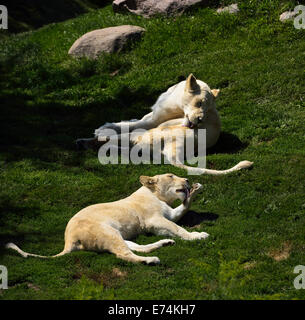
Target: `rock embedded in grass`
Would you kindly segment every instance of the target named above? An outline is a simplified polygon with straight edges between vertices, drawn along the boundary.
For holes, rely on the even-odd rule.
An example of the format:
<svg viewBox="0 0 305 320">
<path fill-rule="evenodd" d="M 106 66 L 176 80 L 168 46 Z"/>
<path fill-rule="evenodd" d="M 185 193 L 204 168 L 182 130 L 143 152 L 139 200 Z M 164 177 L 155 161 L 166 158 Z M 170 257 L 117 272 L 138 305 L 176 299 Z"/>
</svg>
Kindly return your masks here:
<svg viewBox="0 0 305 320">
<path fill-rule="evenodd" d="M 279 19 L 281 22 L 285 22 L 285 21 L 293 19 L 298 13 L 294 11 L 287 11 L 283 12 L 280 16 Z"/>
<path fill-rule="evenodd" d="M 217 13 L 223 13 L 227 12 L 225 13 L 235 14 L 239 12 L 238 4 L 236 3 L 234 4 L 232 4 L 228 6 L 222 8 L 218 8 L 217 11 Z"/>
<path fill-rule="evenodd" d="M 164 15 L 168 16 L 183 13 L 184 11 L 192 6 L 199 4 L 204 4 L 208 1 L 204 0 L 161 0 L 163 1 L 157 0 L 115 0 L 112 5 L 114 12 L 124 13 L 125 12 L 129 12 L 148 18 L 155 15 Z"/>
<path fill-rule="evenodd" d="M 95 59 L 103 52 L 107 53 L 111 53 L 120 52 L 126 45 L 132 41 L 140 40 L 142 35 L 145 31 L 145 29 L 138 26 L 128 25 L 121 25 L 123 26 L 110 27 L 102 29 L 95 30 L 87 33 L 75 41 L 69 50 L 69 54 L 75 57 L 86 57 L 91 59 Z"/>
</svg>

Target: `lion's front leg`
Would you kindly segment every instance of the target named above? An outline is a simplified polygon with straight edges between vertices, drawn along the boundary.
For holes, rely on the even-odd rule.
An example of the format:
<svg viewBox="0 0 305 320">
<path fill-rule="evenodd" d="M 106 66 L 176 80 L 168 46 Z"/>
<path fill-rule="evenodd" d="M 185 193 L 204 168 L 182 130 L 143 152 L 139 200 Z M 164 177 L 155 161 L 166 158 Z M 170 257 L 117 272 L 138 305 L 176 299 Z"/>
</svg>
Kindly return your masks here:
<svg viewBox="0 0 305 320">
<path fill-rule="evenodd" d="M 166 219 L 167 218 L 161 217 L 154 217 L 150 222 L 149 232 L 150 232 L 156 235 L 168 236 L 181 238 L 185 240 L 200 240 L 205 239 L 210 235 L 204 232 L 189 232 L 175 223 Z"/>
<path fill-rule="evenodd" d="M 95 136 L 98 137 L 102 137 L 106 135 L 107 130 L 114 130 L 114 134 L 119 133 L 117 134 L 124 133 L 129 133 L 137 129 L 143 129 L 148 130 L 155 127 L 159 124 L 153 116 L 153 112 L 149 112 L 151 113 L 147 114 L 140 120 L 135 119 L 113 123 L 106 123 L 102 126 L 99 128 L 95 130 Z"/>
<path fill-rule="evenodd" d="M 170 210 L 164 214 L 165 217 L 170 220 L 176 222 L 180 220 L 185 214 L 189 209 L 193 200 L 197 194 L 201 191 L 203 187 L 201 184 L 197 183 L 192 185 L 189 196 L 185 199 L 181 205 L 173 209 L 171 207 Z"/>
</svg>

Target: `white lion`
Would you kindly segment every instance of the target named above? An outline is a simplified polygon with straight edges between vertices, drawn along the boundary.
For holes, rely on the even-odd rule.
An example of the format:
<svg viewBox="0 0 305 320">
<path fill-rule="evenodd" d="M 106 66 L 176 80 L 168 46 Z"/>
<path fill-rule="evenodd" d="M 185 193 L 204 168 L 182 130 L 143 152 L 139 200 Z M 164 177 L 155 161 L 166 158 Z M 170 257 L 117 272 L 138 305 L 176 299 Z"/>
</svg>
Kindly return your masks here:
<svg viewBox="0 0 305 320">
<path fill-rule="evenodd" d="M 114 202 L 97 204 L 85 208 L 80 211 L 68 222 L 65 233 L 65 245 L 63 251 L 56 255 L 48 257 L 35 254 L 28 253 L 22 250 L 13 243 L 7 243 L 6 248 L 15 250 L 24 257 L 52 258 L 64 255 L 74 251 L 84 250 L 101 252 L 106 251 L 113 253 L 119 258 L 135 263 L 158 264 L 160 261 L 158 257 L 146 257 L 137 255 L 132 251 L 147 253 L 166 245 L 172 245 L 176 243 L 170 239 L 163 239 L 151 244 L 143 245 L 137 244 L 129 240 L 143 233 L 151 233 L 162 236 L 178 237 L 185 240 L 202 240 L 210 236 L 204 232 L 189 232 L 175 223 L 187 212 L 196 194 L 202 189 L 202 185 L 198 183 L 190 187 L 188 179 L 178 177 L 170 173 L 151 177 L 145 176 L 140 176 L 140 181 L 143 186 L 128 197 Z M 170 205 L 179 198 L 183 203 L 179 206 L 173 209 Z"/>
<path fill-rule="evenodd" d="M 161 94 L 157 101 L 152 108 L 153 111 L 143 117 L 141 120 L 106 124 L 95 131 L 95 137 L 90 139 L 78 139 L 77 144 L 85 148 L 92 146 L 108 143 L 109 137 L 109 131 L 119 132 L 115 142 L 124 140 L 130 140 L 129 147 L 137 146 L 143 150 L 153 150 L 153 142 L 155 138 L 159 139 L 164 144 L 161 153 L 169 163 L 187 170 L 189 174 L 206 174 L 221 175 L 242 169 L 251 167 L 253 163 L 246 160 L 239 163 L 230 169 L 224 170 L 214 170 L 203 168 L 197 168 L 184 165 L 185 145 L 195 144 L 198 148 L 198 129 L 206 129 L 206 142 L 205 147 L 209 148 L 216 144 L 220 134 L 221 126 L 220 119 L 216 107 L 215 100 L 219 92 L 218 88 L 211 90 L 207 84 L 202 81 L 198 80 L 191 74 L 187 79 L 168 89 L 165 93 Z M 133 130 L 142 128 L 149 131 L 134 134 Z M 128 127 L 128 133 L 119 133 L 124 131 L 124 127 Z M 120 150 L 124 149 L 119 145 Z"/>
</svg>

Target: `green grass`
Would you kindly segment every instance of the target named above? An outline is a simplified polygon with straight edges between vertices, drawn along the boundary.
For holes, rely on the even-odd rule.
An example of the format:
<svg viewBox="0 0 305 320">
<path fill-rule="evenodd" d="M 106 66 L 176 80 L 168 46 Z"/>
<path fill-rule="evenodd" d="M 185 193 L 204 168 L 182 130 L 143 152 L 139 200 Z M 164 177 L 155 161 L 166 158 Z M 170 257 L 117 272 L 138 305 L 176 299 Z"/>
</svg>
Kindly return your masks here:
<svg viewBox="0 0 305 320">
<path fill-rule="evenodd" d="M 304 290 L 294 290 L 294 266 L 304 263 L 305 201 L 304 197 L 305 163 L 304 103 L 305 95 L 304 59 L 305 55 L 304 30 L 296 30 L 291 22 L 283 24 L 278 21 L 279 13 L 294 7 L 294 1 L 240 1 L 241 12 L 237 16 L 215 15 L 213 9 L 201 8 L 176 18 L 157 17 L 149 20 L 131 15 L 114 14 L 110 5 L 64 22 L 49 25 L 35 31 L 4 37 L 0 51 L 0 133 L 0 239 L 2 244 L 12 240 L 26 251 L 46 255 L 56 254 L 62 250 L 65 226 L 72 216 L 87 205 L 124 198 L 140 187 L 139 176 L 172 172 L 180 176 L 187 176 L 185 171 L 167 165 L 100 165 L 95 152 L 76 152 L 74 144 L 75 138 L 92 136 L 93 130 L 105 122 L 142 117 L 161 92 L 191 72 L 214 88 L 222 88 L 217 104 L 221 116 L 223 133 L 217 146 L 207 157 L 208 168 L 225 169 L 244 159 L 254 161 L 253 169 L 221 177 L 203 176 L 190 176 L 190 181 L 204 184 L 204 192 L 193 202 L 192 209 L 205 219 L 193 229 L 210 233 L 209 240 L 189 242 L 176 239 L 176 246 L 162 248 L 154 253 L 162 260 L 159 266 L 151 267 L 124 262 L 107 253 L 77 252 L 56 259 L 44 260 L 32 258 L 24 259 L 14 252 L 2 249 L 0 253 L 0 264 L 8 267 L 9 289 L 0 291 L 0 298 L 9 299 L 305 299 Z M 136 24 L 147 30 L 143 40 L 119 55 L 106 55 L 95 61 L 73 59 L 66 54 L 73 42 L 84 33 L 95 29 L 122 24 Z M 149 243 L 163 238 L 142 234 L 135 241 L 139 243 Z"/>
</svg>

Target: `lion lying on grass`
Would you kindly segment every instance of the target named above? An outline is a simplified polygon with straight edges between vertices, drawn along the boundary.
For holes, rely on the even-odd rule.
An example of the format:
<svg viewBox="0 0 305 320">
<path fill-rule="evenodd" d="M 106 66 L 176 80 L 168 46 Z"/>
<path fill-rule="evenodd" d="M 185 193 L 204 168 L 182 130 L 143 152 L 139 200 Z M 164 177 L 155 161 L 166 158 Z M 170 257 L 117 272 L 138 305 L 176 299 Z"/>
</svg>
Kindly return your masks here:
<svg viewBox="0 0 305 320">
<path fill-rule="evenodd" d="M 172 174 L 164 174 L 151 177 L 141 175 L 140 180 L 142 187 L 125 199 L 113 202 L 92 205 L 83 209 L 73 216 L 67 225 L 65 233 L 65 245 L 63 251 L 56 255 L 50 257 L 56 257 L 65 255 L 73 251 L 84 250 L 101 252 L 106 251 L 113 253 L 119 258 L 130 262 L 139 263 L 139 262 L 151 265 L 160 263 L 159 257 L 145 257 L 137 255 L 132 251 L 148 253 L 163 246 L 172 245 L 176 242 L 170 239 L 164 239 L 148 245 L 139 245 L 129 240 L 143 233 L 150 233 L 164 236 L 177 237 L 187 240 L 199 240 L 206 239 L 209 235 L 204 232 L 189 232 L 175 223 L 187 212 L 196 194 L 202 189 L 202 185 L 198 183 L 193 185 L 191 189 L 188 179 L 178 177 Z M 25 258 L 29 256 L 44 258 L 48 257 L 24 252 L 13 243 L 8 243 L 6 247 L 17 251 Z M 182 201 L 181 205 L 173 209 L 170 205 L 177 199 Z"/>
<path fill-rule="evenodd" d="M 95 138 L 89 139 L 78 139 L 77 143 L 79 147 L 88 148 L 97 141 L 104 141 L 105 133 L 105 129 L 112 129 L 121 134 L 123 127 L 127 125 L 130 132 L 136 129 L 143 129 L 147 130 L 161 126 L 166 126 L 183 125 L 190 128 L 194 128 L 199 124 L 207 131 L 206 135 L 207 141 L 206 145 L 208 149 L 217 143 L 221 129 L 221 124 L 219 115 L 216 109 L 216 105 L 215 100 L 219 93 L 220 89 L 212 89 L 204 82 L 195 78 L 193 74 L 190 74 L 187 79 L 171 87 L 165 92 L 160 95 L 156 102 L 152 107 L 152 112 L 146 115 L 140 120 L 124 121 L 117 123 L 108 123 L 95 130 Z"/>
<path fill-rule="evenodd" d="M 129 122 L 109 123 L 96 130 L 94 138 L 82 139 L 77 139 L 77 145 L 82 148 L 97 147 L 106 143 L 112 148 L 125 149 L 117 143 L 123 141 L 128 141 L 128 149 L 137 146 L 137 149 L 154 151 L 154 141 L 159 140 L 161 145 L 163 145 L 158 154 L 151 152 L 154 158 L 160 156 L 161 153 L 166 162 L 187 170 L 189 174 L 203 174 L 222 175 L 245 168 L 251 167 L 253 163 L 249 161 L 243 161 L 231 168 L 226 170 L 214 170 L 197 167 L 198 168 L 185 165 L 185 156 L 186 146 L 194 145 L 194 154 L 198 151 L 201 141 L 198 137 L 199 132 L 198 129 L 206 129 L 206 141 L 203 147 L 208 148 L 212 147 L 218 140 L 220 132 L 220 121 L 215 102 L 219 90 L 211 90 L 207 84 L 197 79 L 191 74 L 187 79 L 170 88 L 160 96 L 154 106 L 152 107 L 153 111 L 147 115 L 141 120 Z M 141 128 L 149 130 L 145 132 L 136 132 L 132 130 Z"/>
</svg>

